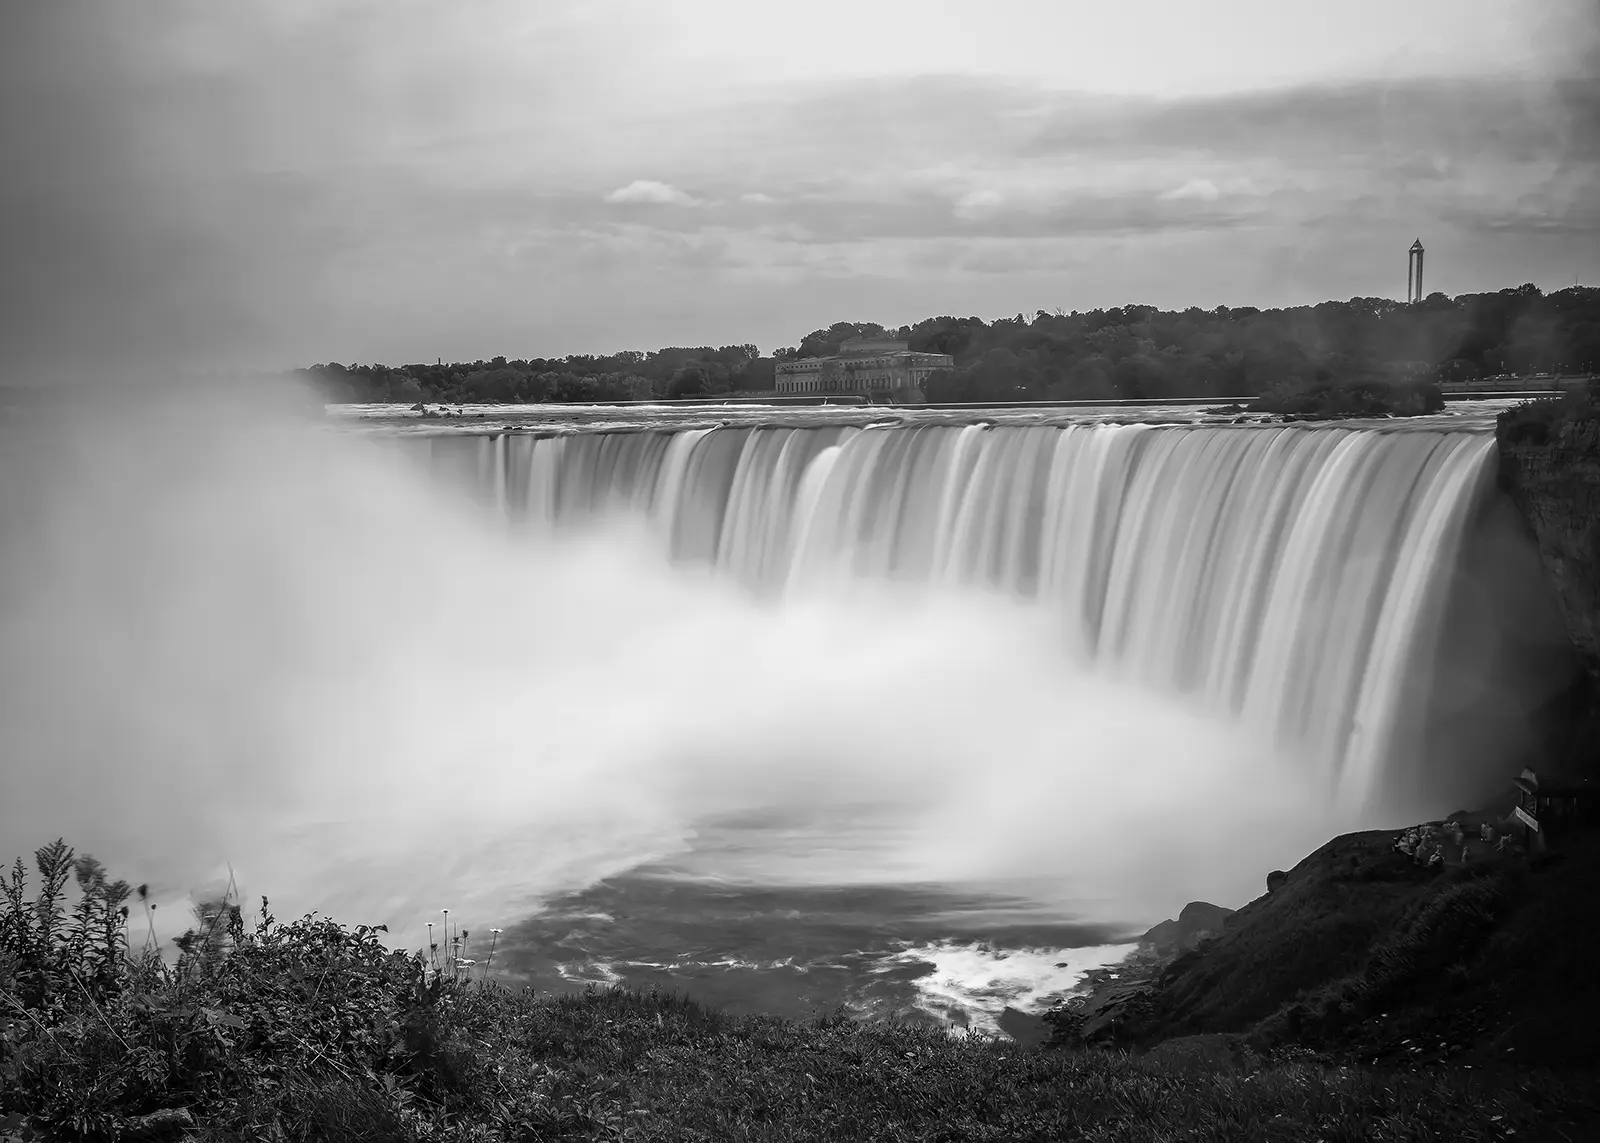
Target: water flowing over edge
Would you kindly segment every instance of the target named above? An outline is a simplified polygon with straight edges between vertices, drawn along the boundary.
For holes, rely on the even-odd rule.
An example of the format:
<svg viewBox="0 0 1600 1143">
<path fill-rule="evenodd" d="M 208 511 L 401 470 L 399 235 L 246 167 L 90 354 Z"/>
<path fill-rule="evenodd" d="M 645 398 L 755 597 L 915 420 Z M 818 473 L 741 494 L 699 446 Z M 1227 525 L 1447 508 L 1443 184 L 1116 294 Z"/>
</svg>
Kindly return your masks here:
<svg viewBox="0 0 1600 1143">
<path fill-rule="evenodd" d="M 1477 432 L 1393 432 L 1343 428 L 1098 425 L 1038 426 L 947 425 L 767 427 L 432 438 L 423 442 L 435 462 L 452 466 L 492 505 L 533 529 L 557 529 L 618 515 L 647 519 L 674 560 L 708 565 L 762 596 L 791 597 L 847 592 L 853 582 L 892 581 L 991 592 L 1035 602 L 1057 630 L 1064 653 L 1116 678 L 1190 697 L 1210 711 L 1266 729 L 1288 748 L 1312 758 L 1342 806 L 1358 810 L 1378 796 L 1408 733 L 1403 683 L 1426 673 L 1462 536 L 1492 472 L 1493 440 Z"/>
</svg>

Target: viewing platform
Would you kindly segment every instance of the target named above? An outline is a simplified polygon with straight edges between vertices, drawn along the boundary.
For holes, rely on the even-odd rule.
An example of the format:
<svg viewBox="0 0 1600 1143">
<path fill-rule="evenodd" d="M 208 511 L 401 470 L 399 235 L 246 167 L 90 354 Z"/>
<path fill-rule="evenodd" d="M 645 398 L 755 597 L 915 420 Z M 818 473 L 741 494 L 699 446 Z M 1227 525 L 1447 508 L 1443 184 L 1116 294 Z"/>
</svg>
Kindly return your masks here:
<svg viewBox="0 0 1600 1143">
<path fill-rule="evenodd" d="M 1533 769 L 1525 769 L 1514 781 L 1518 799 L 1511 816 L 1521 825 L 1524 844 L 1532 851 L 1549 846 L 1552 832 L 1558 835 L 1568 829 L 1595 823 L 1600 788 L 1589 781 L 1556 776 L 1541 778 Z"/>
<path fill-rule="evenodd" d="M 1506 374 L 1467 380 L 1441 381 L 1437 383 L 1446 399 L 1505 397 L 1519 396 L 1529 398 L 1556 396 L 1586 386 L 1600 379 L 1600 375 L 1592 373 L 1536 374 L 1521 376 Z"/>
</svg>

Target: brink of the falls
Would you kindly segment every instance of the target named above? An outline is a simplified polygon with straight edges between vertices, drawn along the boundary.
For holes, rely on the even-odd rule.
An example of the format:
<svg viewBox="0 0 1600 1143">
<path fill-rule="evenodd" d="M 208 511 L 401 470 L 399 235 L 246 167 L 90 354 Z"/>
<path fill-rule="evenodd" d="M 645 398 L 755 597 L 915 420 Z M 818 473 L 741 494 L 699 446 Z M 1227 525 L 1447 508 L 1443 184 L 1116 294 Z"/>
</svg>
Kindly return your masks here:
<svg viewBox="0 0 1600 1143">
<path fill-rule="evenodd" d="M 530 528 L 555 529 L 615 518 L 647 518 L 674 560 L 711 565 L 760 594 L 789 598 L 844 594 L 869 581 L 938 585 L 1027 599 L 1056 631 L 1062 651 L 1107 676 L 1189 699 L 1203 709 L 1265 731 L 1324 776 L 1327 796 L 1352 813 L 1372 813 L 1381 799 L 1414 795 L 1421 720 L 1464 542 L 1493 487 L 1493 439 L 1479 433 L 1272 426 L 1062 426 L 767 427 L 433 438 L 431 457 L 467 478 L 481 496 Z"/>
</svg>

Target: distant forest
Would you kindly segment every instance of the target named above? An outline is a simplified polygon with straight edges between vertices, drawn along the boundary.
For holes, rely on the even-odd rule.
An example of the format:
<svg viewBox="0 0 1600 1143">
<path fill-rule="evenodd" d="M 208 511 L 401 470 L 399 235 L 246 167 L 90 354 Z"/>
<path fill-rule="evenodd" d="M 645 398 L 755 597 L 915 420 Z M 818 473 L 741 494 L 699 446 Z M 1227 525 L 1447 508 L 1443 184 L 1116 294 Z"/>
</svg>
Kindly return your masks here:
<svg viewBox="0 0 1600 1143">
<path fill-rule="evenodd" d="M 806 335 L 799 344 L 763 357 L 754 344 L 619 352 L 614 354 L 395 366 L 328 363 L 305 370 L 331 401 L 424 403 L 603 402 L 767 391 L 773 387 L 775 362 L 834 354 L 844 339 L 862 334 L 905 338 L 913 350 L 951 354 L 956 368 L 935 373 L 924 387 L 929 401 L 1246 396 L 1333 386 L 1472 379 L 1507 374 L 1591 371 L 1600 366 L 1600 288 L 1575 287 L 1548 294 L 1529 284 L 1496 292 L 1450 298 L 1439 292 L 1414 305 L 1373 297 L 1284 309 L 1228 308 L 1165 311 L 1143 305 L 997 319 L 936 317 L 893 330 L 874 323 L 842 322 Z"/>
</svg>

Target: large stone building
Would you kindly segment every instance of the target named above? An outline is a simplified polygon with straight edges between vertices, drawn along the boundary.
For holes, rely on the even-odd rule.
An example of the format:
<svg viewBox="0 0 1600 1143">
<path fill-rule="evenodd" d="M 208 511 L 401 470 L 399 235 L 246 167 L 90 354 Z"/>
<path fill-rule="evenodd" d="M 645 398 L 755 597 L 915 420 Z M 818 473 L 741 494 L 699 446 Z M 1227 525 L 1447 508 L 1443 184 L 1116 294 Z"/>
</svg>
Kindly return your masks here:
<svg viewBox="0 0 1600 1143">
<path fill-rule="evenodd" d="M 820 393 L 885 394 L 891 397 L 911 397 L 934 370 L 954 368 L 954 359 L 951 355 L 909 351 L 907 342 L 893 339 L 858 337 L 845 341 L 836 355 L 779 362 L 775 368 L 775 390 L 780 393 Z"/>
</svg>

